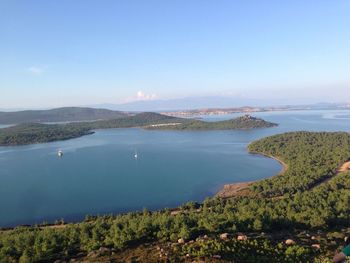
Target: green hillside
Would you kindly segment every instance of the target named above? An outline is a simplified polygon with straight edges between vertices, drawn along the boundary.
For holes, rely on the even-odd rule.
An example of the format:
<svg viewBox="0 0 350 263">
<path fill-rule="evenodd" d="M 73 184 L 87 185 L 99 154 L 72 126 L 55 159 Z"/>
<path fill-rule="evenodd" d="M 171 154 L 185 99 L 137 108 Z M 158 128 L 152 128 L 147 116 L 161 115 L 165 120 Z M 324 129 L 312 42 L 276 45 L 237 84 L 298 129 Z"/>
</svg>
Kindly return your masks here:
<svg viewBox="0 0 350 263">
<path fill-rule="evenodd" d="M 110 120 L 106 120 L 86 122 L 78 122 L 63 124 L 49 124 L 27 123 L 0 129 L 0 146 L 19 145 L 41 143 L 70 139 L 86 135 L 93 133 L 93 130 L 100 129 L 118 128 L 141 127 L 162 123 L 181 122 L 187 122 L 187 119 L 181 119 L 155 113 L 141 113 L 136 115 Z"/>
<path fill-rule="evenodd" d="M 47 110 L 31 110 L 12 112 L 0 112 L 0 124 L 8 124 L 31 123 L 56 122 L 88 121 L 91 121 L 103 119 L 114 119 L 128 116 L 128 114 L 124 112 L 107 110 L 108 109 L 99 109 L 79 107 L 65 107 L 63 108 L 59 108 Z"/>
<path fill-rule="evenodd" d="M 82 136 L 87 135 L 92 133 L 88 128 L 73 126 L 74 125 L 60 124 L 61 125 L 55 124 L 46 124 L 30 123 L 28 124 L 21 124 L 1 129 L 0 130 L 0 146 L 16 145 L 20 145 L 40 143 L 50 142 L 60 140 L 65 140 Z"/>
<path fill-rule="evenodd" d="M 255 152 L 269 156 L 274 156 L 282 160 L 289 167 L 283 175 L 261 181 L 253 185 L 253 190 L 265 196 L 277 196 L 289 193 L 292 194 L 301 191 L 307 190 L 326 179 L 334 176 L 339 165 L 349 160 L 350 138 L 349 134 L 345 132 L 330 133 L 324 132 L 293 132 L 284 134 L 272 136 L 252 143 L 248 147 L 251 152 Z"/>
<path fill-rule="evenodd" d="M 35 124 L 31 123 L 27 124 L 21 124 L 14 126 L 0 129 L 0 146 L 29 144 L 49 142 L 79 137 L 85 135 L 93 133 L 93 130 L 99 129 L 122 128 L 139 127 L 147 129 L 165 129 L 188 130 L 213 130 L 236 129 L 267 128 L 277 125 L 263 120 L 248 116 L 244 116 L 233 120 L 216 122 L 206 122 L 189 119 L 173 117 L 151 112 L 144 112 L 132 116 L 122 117 L 117 119 L 82 122 L 75 122 L 64 124 Z"/>
<path fill-rule="evenodd" d="M 350 171 L 323 177 L 319 171 L 327 172 L 332 171 L 350 156 L 350 148 L 345 143 L 350 141 L 350 133 L 329 133 L 295 132 L 265 138 L 251 144 L 249 148 L 255 152 L 269 153 L 285 162 L 289 165 L 286 173 L 267 180 L 272 189 L 280 189 L 282 184 L 288 189 L 290 184 L 310 177 L 315 173 L 318 184 L 304 188 L 298 188 L 277 198 L 264 197 L 265 188 L 255 187 L 251 193 L 226 199 L 216 198 L 208 198 L 202 204 L 190 202 L 175 210 L 166 209 L 153 212 L 148 211 L 128 213 L 123 215 L 87 216 L 84 222 L 42 227 L 21 227 L 0 232 L 0 258 L 5 262 L 51 262 L 57 259 L 80 262 L 189 262 L 201 260 L 211 262 L 328 262 L 335 250 L 343 244 L 343 237 L 350 234 Z M 320 159 L 320 153 L 327 153 L 325 166 Z M 307 161 L 298 161 L 299 166 L 294 166 L 294 158 Z M 315 154 L 310 153 L 308 143 L 314 148 Z"/>
<path fill-rule="evenodd" d="M 149 129 L 154 129 L 175 130 L 220 130 L 241 129 L 245 129 L 266 128 L 273 127 L 277 126 L 277 124 L 269 122 L 259 118 L 253 117 L 249 115 L 245 115 L 230 120 L 220 121 L 216 121 L 212 122 L 196 120 L 189 121 L 181 124 L 175 125 L 162 126 L 154 127 L 149 127 Z"/>
</svg>

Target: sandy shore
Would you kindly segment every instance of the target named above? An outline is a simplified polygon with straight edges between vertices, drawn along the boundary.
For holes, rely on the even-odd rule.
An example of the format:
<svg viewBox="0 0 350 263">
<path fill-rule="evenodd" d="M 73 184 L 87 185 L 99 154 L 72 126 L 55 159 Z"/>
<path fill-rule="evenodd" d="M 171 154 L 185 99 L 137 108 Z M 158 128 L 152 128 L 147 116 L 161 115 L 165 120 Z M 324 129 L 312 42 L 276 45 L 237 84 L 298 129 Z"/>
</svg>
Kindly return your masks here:
<svg viewBox="0 0 350 263">
<path fill-rule="evenodd" d="M 225 186 L 215 195 L 222 198 L 226 198 L 236 196 L 240 195 L 238 194 L 244 190 L 247 190 L 249 187 L 253 182 L 241 182 L 237 183 L 223 185 Z"/>
<path fill-rule="evenodd" d="M 217 197 L 226 198 L 238 196 L 247 195 L 248 192 L 249 194 L 249 186 L 256 181 L 253 181 L 249 182 L 243 182 L 228 184 L 224 185 L 224 186 L 216 195 Z M 281 170 L 276 176 L 282 175 L 288 169 L 288 165 L 281 160 L 280 158 L 263 154 L 253 152 L 250 154 L 256 154 L 271 158 L 277 161 L 282 165 L 282 169 Z M 336 174 L 338 174 L 342 172 L 350 171 L 350 160 L 344 163 L 337 169 Z M 329 180 L 330 178 L 326 179 Z"/>
<path fill-rule="evenodd" d="M 246 195 L 250 190 L 249 191 L 249 186 L 256 181 L 251 181 L 249 182 L 241 182 L 229 184 L 225 184 L 223 188 L 215 195 L 218 197 L 223 198 L 227 198 L 237 196 Z M 288 168 L 288 165 L 281 160 L 277 157 L 262 154 L 253 152 L 250 154 L 255 154 L 266 157 L 271 158 L 277 161 L 282 165 L 282 169 L 281 170 L 276 176 L 282 175 Z M 350 160 L 349 162 L 349 170 L 350 168 Z"/>
</svg>

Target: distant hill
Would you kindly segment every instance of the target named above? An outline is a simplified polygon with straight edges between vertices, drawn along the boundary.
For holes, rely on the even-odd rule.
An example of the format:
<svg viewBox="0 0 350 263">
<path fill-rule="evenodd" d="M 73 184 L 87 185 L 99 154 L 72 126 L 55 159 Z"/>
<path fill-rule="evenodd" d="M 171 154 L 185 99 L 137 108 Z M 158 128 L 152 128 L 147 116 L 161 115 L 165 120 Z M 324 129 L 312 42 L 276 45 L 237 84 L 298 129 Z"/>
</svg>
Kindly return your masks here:
<svg viewBox="0 0 350 263">
<path fill-rule="evenodd" d="M 60 122 L 87 121 L 102 120 L 115 119 L 129 116 L 129 114 L 124 112 L 104 109 L 99 109 L 80 107 L 65 107 L 63 108 L 59 108 L 47 110 L 29 110 L 13 112 L 0 112 L 0 124 L 8 124 L 31 123 Z"/>
<path fill-rule="evenodd" d="M 232 108 L 249 106 L 254 107 L 270 107 L 272 106 L 277 107 L 290 105 L 294 107 L 296 106 L 311 107 L 314 103 L 318 103 L 317 99 L 309 98 L 299 99 L 296 101 L 290 98 L 267 99 L 236 96 L 199 96 L 197 97 L 187 97 L 171 99 L 166 99 L 144 100 L 130 102 L 122 104 L 106 104 L 92 105 L 92 107 L 105 108 L 113 110 L 128 111 L 159 111 L 157 112 L 165 111 L 188 110 L 208 108 Z M 316 106 L 328 109 L 330 107 L 334 108 L 338 105 L 333 103 L 323 104 L 316 105 Z"/>
<path fill-rule="evenodd" d="M 277 124 L 266 121 L 260 118 L 257 118 L 249 115 L 245 115 L 232 119 L 223 121 L 209 122 L 197 120 L 193 120 L 181 123 L 172 123 L 168 125 L 154 125 L 146 128 L 151 129 L 157 129 L 178 130 L 221 130 L 240 129 L 244 130 L 247 129 L 266 128 L 273 127 L 277 126 Z"/>
<path fill-rule="evenodd" d="M 145 112 L 147 113 L 140 113 L 132 116 L 128 116 L 115 119 L 83 122 L 76 122 L 61 124 L 26 123 L 24 123 L 9 127 L 0 129 L 0 146 L 19 145 L 42 143 L 75 138 L 93 133 L 94 130 L 99 129 L 119 128 L 142 127 L 160 124 L 175 123 L 185 123 L 191 120 L 162 115 L 157 113 Z"/>
<path fill-rule="evenodd" d="M 115 119 L 84 122 L 75 122 L 63 124 L 49 124 L 27 123 L 20 124 L 10 127 L 0 129 L 0 146 L 19 145 L 41 143 L 80 137 L 84 135 L 91 134 L 98 129 L 123 128 L 138 127 L 148 129 L 186 130 L 217 130 L 240 129 L 266 128 L 278 125 L 264 120 L 246 115 L 227 121 L 207 122 L 191 119 L 179 118 L 150 112 L 146 112 Z"/>
<path fill-rule="evenodd" d="M 201 108 L 230 107 L 237 107 L 251 105 L 258 106 L 265 105 L 265 106 L 270 104 L 264 101 L 253 99 L 245 99 L 233 97 L 213 96 L 208 96 L 204 97 L 188 97 L 172 99 L 167 99 L 147 100 L 137 101 L 121 104 L 101 104 L 95 106 L 97 107 L 120 110 L 125 111 L 163 111 L 182 110 L 197 109 Z"/>
<path fill-rule="evenodd" d="M 145 112 L 143 113 L 139 113 L 134 115 L 116 119 L 108 120 L 104 120 L 89 122 L 75 123 L 71 123 L 70 126 L 78 127 L 82 127 L 86 128 L 87 127 L 92 130 L 99 129 L 119 128 L 140 127 L 144 128 L 152 125 L 166 124 L 173 123 L 185 123 L 193 121 L 190 119 L 181 118 L 169 116 L 157 113 L 149 112 Z"/>
</svg>

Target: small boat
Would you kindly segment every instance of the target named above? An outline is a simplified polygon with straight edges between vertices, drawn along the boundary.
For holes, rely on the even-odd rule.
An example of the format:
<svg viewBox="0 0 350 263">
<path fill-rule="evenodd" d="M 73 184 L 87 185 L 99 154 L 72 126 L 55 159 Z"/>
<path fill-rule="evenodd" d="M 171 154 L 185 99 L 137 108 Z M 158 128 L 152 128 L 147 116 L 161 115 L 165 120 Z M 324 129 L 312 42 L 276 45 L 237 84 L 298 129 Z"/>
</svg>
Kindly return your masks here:
<svg viewBox="0 0 350 263">
<path fill-rule="evenodd" d="M 134 154 L 134 158 L 137 159 L 138 159 L 138 153 L 136 151 Z"/>
<path fill-rule="evenodd" d="M 63 155 L 63 153 L 60 149 L 57 154 L 59 156 L 57 157 L 62 157 Z"/>
</svg>

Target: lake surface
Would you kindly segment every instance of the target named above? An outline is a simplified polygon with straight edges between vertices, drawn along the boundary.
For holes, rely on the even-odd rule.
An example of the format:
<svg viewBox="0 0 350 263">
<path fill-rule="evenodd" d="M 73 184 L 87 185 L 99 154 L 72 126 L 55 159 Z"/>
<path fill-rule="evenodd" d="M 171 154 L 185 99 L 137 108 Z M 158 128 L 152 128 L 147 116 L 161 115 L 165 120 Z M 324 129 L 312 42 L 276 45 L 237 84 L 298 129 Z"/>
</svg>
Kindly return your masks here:
<svg viewBox="0 0 350 263">
<path fill-rule="evenodd" d="M 99 130 L 95 134 L 71 140 L 30 146 L 8 147 L 0 147 L 0 226 L 11 226 L 19 224 L 29 224 L 63 218 L 68 221 L 81 219 L 87 214 L 96 214 L 125 212 L 144 208 L 153 209 L 176 206 L 191 200 L 202 201 L 205 197 L 214 195 L 225 183 L 229 183 L 262 179 L 277 174 L 281 168 L 279 163 L 271 159 L 246 153 L 246 145 L 253 140 L 270 135 L 294 130 L 327 131 L 350 131 L 350 111 L 308 111 L 256 113 L 252 115 L 281 124 L 274 128 L 243 131 L 202 131 L 198 132 L 170 131 L 147 131 L 140 129 L 123 129 Z M 236 115 L 228 115 L 203 117 L 210 121 L 230 118 Z M 60 159 L 56 153 L 60 149 L 65 153 Z M 139 158 L 133 158 L 136 151 Z"/>
</svg>

